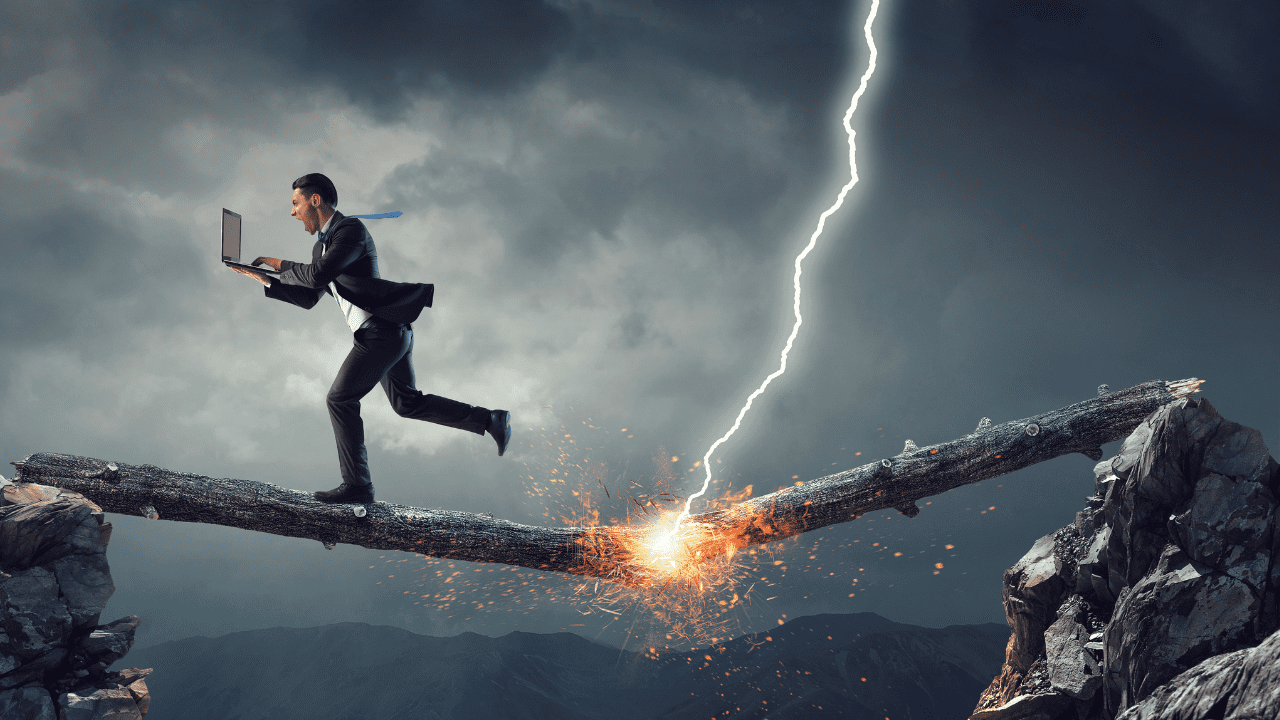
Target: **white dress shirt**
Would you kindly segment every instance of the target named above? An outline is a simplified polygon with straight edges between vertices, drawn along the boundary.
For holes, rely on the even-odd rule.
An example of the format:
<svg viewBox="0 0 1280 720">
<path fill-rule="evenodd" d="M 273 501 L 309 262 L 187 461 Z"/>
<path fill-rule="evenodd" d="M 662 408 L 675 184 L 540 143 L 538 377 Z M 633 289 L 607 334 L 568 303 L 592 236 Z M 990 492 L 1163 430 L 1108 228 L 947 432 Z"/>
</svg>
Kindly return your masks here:
<svg viewBox="0 0 1280 720">
<path fill-rule="evenodd" d="M 354 305 L 337 293 L 336 285 L 331 281 L 329 288 L 344 316 L 346 322 L 353 333 L 357 330 L 368 325 L 372 314 Z M 320 230 L 321 235 L 325 234 L 333 221 L 333 214 Z M 327 252 L 328 238 L 324 238 L 324 248 Z"/>
</svg>

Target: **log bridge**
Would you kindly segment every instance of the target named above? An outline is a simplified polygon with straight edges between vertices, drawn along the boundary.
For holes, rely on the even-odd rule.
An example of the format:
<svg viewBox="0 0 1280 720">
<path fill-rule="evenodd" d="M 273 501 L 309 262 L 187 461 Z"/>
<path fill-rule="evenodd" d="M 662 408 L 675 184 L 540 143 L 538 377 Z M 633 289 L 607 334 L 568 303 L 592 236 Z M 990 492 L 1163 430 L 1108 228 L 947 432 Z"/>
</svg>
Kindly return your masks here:
<svg viewBox="0 0 1280 720">
<path fill-rule="evenodd" d="M 521 524 L 472 513 L 426 509 L 380 502 L 363 505 L 334 505 L 317 502 L 310 493 L 249 480 L 213 478 L 146 465 L 134 465 L 60 454 L 36 453 L 17 463 L 15 482 L 38 483 L 80 493 L 109 513 L 230 526 L 253 531 L 318 540 L 330 548 L 341 542 L 373 549 L 407 551 L 440 558 L 497 563 L 604 579 L 634 587 L 662 579 L 635 557 L 637 544 L 652 529 L 644 526 L 544 527 Z M 742 501 L 730 507 L 688 516 L 682 524 L 686 555 L 706 559 L 857 518 L 865 513 L 894 508 L 911 518 L 920 512 L 916 501 L 1070 453 L 1082 453 L 1096 462 L 1102 459 L 1101 445 L 1125 438 L 1150 414 L 1165 404 L 1193 395 L 1203 381 L 1193 378 L 1179 381 L 1152 381 L 1114 392 L 1102 385 L 1094 398 L 1031 417 L 993 425 L 984 417 L 973 432 L 945 443 L 917 448 L 909 439 L 901 454 Z"/>
</svg>

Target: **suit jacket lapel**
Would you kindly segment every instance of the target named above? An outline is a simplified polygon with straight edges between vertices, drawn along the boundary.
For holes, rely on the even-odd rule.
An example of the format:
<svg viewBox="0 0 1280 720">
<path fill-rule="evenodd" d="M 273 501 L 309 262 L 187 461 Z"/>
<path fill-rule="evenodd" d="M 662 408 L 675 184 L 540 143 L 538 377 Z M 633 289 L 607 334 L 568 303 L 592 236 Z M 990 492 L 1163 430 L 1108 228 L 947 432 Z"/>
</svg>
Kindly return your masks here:
<svg viewBox="0 0 1280 720">
<path fill-rule="evenodd" d="M 339 224 L 346 219 L 343 214 L 335 210 L 330 222 L 328 231 L 323 234 L 327 245 L 328 239 L 332 237 Z"/>
<path fill-rule="evenodd" d="M 336 210 L 329 224 L 329 228 L 327 232 L 317 234 L 318 236 L 313 248 L 312 255 L 312 263 L 316 263 L 327 249 L 329 239 L 331 239 L 338 225 L 346 217 Z M 333 295 L 330 285 L 325 285 L 324 292 Z"/>
</svg>

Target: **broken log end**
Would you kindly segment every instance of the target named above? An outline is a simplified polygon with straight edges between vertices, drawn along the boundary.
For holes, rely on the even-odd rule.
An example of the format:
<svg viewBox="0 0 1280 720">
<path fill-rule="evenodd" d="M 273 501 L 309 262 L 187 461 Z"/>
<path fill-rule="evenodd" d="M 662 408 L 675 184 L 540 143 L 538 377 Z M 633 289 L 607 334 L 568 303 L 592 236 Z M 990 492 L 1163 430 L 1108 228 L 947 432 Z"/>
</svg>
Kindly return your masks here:
<svg viewBox="0 0 1280 720">
<path fill-rule="evenodd" d="M 1170 382 L 1166 382 L 1166 388 L 1171 395 L 1178 399 L 1186 398 L 1199 391 L 1199 386 L 1206 381 L 1194 378 L 1183 380 Z"/>
</svg>

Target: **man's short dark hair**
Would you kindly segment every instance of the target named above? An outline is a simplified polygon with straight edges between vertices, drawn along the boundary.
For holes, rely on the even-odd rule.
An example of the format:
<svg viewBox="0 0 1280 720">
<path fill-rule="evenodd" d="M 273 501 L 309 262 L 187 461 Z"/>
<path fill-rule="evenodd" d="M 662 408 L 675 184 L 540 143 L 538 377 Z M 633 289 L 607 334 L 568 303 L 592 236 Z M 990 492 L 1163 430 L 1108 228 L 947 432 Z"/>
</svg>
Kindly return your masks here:
<svg viewBox="0 0 1280 720">
<path fill-rule="evenodd" d="M 314 194 L 318 194 L 324 203 L 331 208 L 336 207 L 338 199 L 336 188 L 328 177 L 319 173 L 309 173 L 295 180 L 292 185 L 293 189 L 300 190 L 304 198 L 308 199 Z"/>
</svg>

